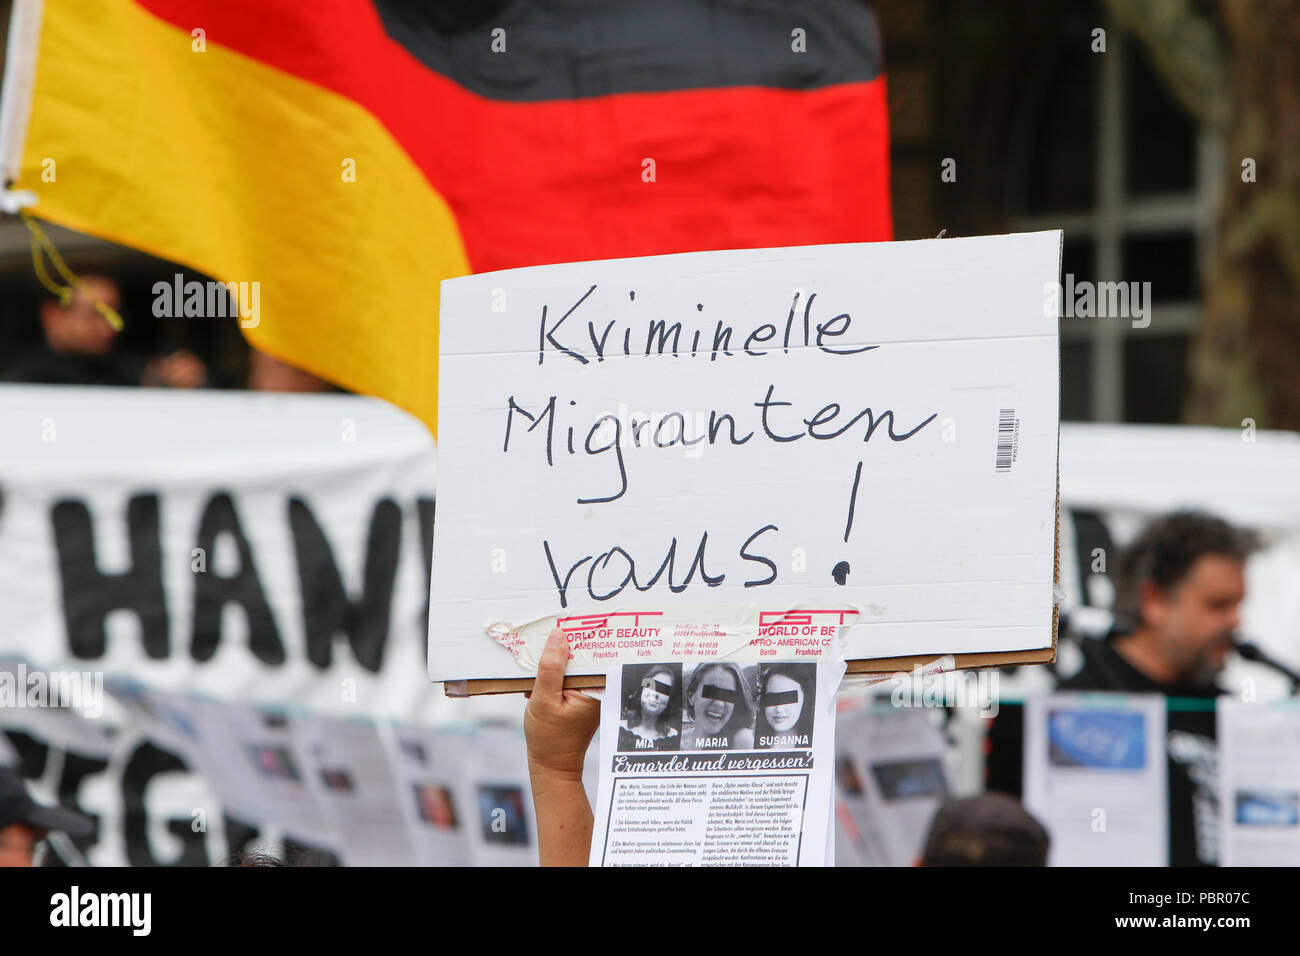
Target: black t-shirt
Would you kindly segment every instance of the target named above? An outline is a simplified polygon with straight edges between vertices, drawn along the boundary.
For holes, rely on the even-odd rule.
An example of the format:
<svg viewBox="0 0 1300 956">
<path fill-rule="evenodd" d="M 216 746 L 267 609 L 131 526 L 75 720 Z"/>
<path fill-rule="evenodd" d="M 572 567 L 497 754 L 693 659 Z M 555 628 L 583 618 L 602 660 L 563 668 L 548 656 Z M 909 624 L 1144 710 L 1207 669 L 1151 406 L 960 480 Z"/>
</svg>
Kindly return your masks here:
<svg viewBox="0 0 1300 956">
<path fill-rule="evenodd" d="M 1082 642 L 1084 665 L 1076 675 L 1061 683 L 1059 689 L 1070 691 L 1113 691 L 1129 693 L 1156 693 L 1170 698 L 1167 715 L 1170 866 L 1204 866 L 1217 864 L 1219 827 L 1217 784 L 1218 763 L 1214 701 L 1224 691 L 1215 685 L 1160 684 L 1126 662 L 1110 641 L 1086 640 Z M 1023 784 L 1023 710 L 1020 705 L 1002 704 L 990 730 L 986 769 L 988 788 L 1020 797 Z"/>
</svg>

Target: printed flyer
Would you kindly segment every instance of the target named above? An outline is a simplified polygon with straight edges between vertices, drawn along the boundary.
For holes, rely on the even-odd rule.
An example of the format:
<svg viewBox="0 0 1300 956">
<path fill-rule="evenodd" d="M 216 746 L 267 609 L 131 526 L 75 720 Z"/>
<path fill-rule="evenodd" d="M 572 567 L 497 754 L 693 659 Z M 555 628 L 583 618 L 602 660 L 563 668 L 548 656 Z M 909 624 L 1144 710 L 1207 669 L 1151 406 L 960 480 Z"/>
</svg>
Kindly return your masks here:
<svg viewBox="0 0 1300 956">
<path fill-rule="evenodd" d="M 601 720 L 600 778 L 590 861 L 592 866 L 818 866 L 833 864 L 833 847 L 829 845 L 834 773 L 835 695 L 846 665 L 841 661 L 804 662 L 788 661 L 743 666 L 728 662 L 626 664 L 607 673 Z"/>
</svg>

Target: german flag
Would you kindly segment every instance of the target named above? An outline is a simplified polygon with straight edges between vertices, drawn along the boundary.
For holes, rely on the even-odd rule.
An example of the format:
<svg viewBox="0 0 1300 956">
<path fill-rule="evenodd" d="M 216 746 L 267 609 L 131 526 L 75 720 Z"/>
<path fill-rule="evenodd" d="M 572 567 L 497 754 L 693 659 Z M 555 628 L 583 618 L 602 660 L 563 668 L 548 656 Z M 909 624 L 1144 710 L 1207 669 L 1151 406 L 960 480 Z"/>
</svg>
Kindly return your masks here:
<svg viewBox="0 0 1300 956">
<path fill-rule="evenodd" d="M 712 249 L 891 239 L 886 102 L 879 36 L 869 7 L 855 0 L 176 0 L 17 0 L 3 125 L 10 187 L 35 194 L 34 215 L 205 271 L 223 281 L 260 283 L 260 316 L 244 333 L 255 346 L 359 392 L 382 396 L 436 427 L 438 286 L 442 278 L 524 265 Z"/>
</svg>

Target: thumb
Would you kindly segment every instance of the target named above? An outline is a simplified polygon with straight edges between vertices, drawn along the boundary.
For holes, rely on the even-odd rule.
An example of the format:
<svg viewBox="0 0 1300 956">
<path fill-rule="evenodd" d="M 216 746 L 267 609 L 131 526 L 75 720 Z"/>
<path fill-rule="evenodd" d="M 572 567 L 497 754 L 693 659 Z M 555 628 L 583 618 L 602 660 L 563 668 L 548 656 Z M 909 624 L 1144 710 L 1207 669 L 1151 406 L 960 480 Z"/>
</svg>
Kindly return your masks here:
<svg viewBox="0 0 1300 956">
<path fill-rule="evenodd" d="M 563 680 L 569 652 L 567 636 L 561 629 L 556 628 L 551 631 L 540 659 L 533 691 L 544 698 L 559 694 L 563 688 Z"/>
</svg>

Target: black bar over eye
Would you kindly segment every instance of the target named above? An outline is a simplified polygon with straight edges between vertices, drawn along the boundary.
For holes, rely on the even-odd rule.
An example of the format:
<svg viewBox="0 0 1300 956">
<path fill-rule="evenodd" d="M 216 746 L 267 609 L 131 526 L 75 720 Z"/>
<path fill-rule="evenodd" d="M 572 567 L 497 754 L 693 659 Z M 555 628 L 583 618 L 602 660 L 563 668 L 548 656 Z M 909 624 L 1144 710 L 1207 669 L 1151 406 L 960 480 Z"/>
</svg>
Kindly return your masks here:
<svg viewBox="0 0 1300 956">
<path fill-rule="evenodd" d="M 710 684 L 705 684 L 701 692 L 703 697 L 710 699 L 731 703 L 738 703 L 740 699 L 740 695 L 737 691 L 720 687 Z"/>
<path fill-rule="evenodd" d="M 672 686 L 656 679 L 646 679 L 641 686 L 648 688 L 652 687 L 657 692 L 665 696 L 671 696 Z"/>
<path fill-rule="evenodd" d="M 769 692 L 764 695 L 764 706 L 769 707 L 790 704 L 797 704 L 799 699 L 799 693 L 795 690 L 780 692 Z"/>
</svg>

